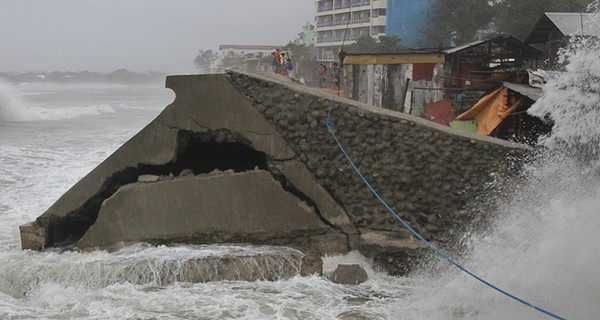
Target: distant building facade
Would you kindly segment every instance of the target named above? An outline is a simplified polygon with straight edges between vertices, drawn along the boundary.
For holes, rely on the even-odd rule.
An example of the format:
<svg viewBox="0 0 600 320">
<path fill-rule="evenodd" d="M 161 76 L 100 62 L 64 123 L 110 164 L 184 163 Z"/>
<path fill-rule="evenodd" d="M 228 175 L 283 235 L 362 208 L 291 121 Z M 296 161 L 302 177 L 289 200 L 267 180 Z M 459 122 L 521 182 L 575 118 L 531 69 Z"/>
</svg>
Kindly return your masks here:
<svg viewBox="0 0 600 320">
<path fill-rule="evenodd" d="M 309 46 L 314 44 L 315 31 L 315 27 L 312 23 L 306 22 L 301 33 L 298 34 L 298 38 L 294 41 L 295 44 Z"/>
<path fill-rule="evenodd" d="M 336 61 L 341 48 L 352 43 L 359 37 L 363 35 L 370 35 L 375 38 L 382 36 L 391 36 L 396 35 L 402 38 L 400 44 L 407 47 L 428 46 L 437 45 L 429 42 L 425 35 L 421 31 L 428 25 L 431 7 L 435 0 L 317 0 L 315 47 L 318 61 Z"/>
</svg>

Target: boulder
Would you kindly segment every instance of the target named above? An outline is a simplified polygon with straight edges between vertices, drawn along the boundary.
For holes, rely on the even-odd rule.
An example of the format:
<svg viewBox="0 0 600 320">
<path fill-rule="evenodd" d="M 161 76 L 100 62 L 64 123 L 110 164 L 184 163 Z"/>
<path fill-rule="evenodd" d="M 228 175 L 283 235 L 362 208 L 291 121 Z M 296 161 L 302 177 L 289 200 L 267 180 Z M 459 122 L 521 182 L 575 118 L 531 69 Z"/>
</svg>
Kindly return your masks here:
<svg viewBox="0 0 600 320">
<path fill-rule="evenodd" d="M 345 284 L 354 285 L 362 283 L 368 280 L 368 276 L 366 270 L 357 264 L 345 265 L 347 264 L 339 264 L 330 277 L 330 280 L 335 283 L 341 284 Z"/>
</svg>

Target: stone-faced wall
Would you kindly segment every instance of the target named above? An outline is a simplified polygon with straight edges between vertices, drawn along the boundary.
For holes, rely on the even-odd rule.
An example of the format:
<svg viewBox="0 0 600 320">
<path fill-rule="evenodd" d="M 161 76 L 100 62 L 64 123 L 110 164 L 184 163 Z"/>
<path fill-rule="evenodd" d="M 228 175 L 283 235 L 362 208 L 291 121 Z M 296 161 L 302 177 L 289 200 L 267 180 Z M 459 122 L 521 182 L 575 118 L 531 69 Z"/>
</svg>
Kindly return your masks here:
<svg viewBox="0 0 600 320">
<path fill-rule="evenodd" d="M 325 125 L 330 107 L 329 118 L 337 137 L 349 155 L 365 177 L 392 208 L 427 237 L 434 237 L 455 223 L 466 203 L 474 198 L 492 179 L 492 173 L 506 171 L 509 158 L 517 159 L 522 158 L 525 149 L 520 146 L 495 139 L 488 139 L 464 134 L 428 121 L 381 109 L 371 108 L 343 98 L 318 96 L 299 93 L 286 86 L 242 74 L 230 72 L 228 76 L 235 87 L 250 100 L 266 119 L 274 125 L 301 162 L 314 174 L 320 184 L 345 208 L 354 224 L 360 228 L 394 231 L 403 229 L 375 198 L 349 164 Z"/>
<path fill-rule="evenodd" d="M 348 162 L 326 126 L 328 114 L 333 130 L 346 152 L 364 176 L 389 206 L 415 229 L 431 241 L 449 241 L 450 235 L 461 224 L 468 224 L 471 217 L 465 213 L 465 207 L 479 195 L 488 191 L 487 187 L 493 179 L 493 173 L 508 173 L 512 160 L 521 159 L 526 151 L 524 147 L 495 139 L 464 134 L 428 121 L 378 108 L 372 108 L 348 99 L 303 93 L 286 86 L 271 82 L 266 78 L 259 78 L 229 71 L 228 76 L 235 87 L 240 90 L 276 129 L 296 154 L 295 158 L 305 164 L 318 181 L 343 207 L 361 235 L 354 245 L 366 255 L 373 257 L 388 269 L 398 273 L 407 267 L 406 258 L 416 252 L 390 248 L 407 247 L 423 248 L 410 241 L 410 234 L 376 198 Z M 382 249 L 381 244 L 390 239 L 408 241 Z"/>
<path fill-rule="evenodd" d="M 22 247 L 39 249 L 69 242 L 83 250 L 139 241 L 158 243 L 182 242 L 191 243 L 239 242 L 290 246 L 305 252 L 304 273 L 318 271 L 320 256 L 358 250 L 394 274 L 403 273 L 409 266 L 410 259 L 424 250 L 376 199 L 349 164 L 325 124 L 328 114 L 333 131 L 355 164 L 390 207 L 427 238 L 437 242 L 446 241 L 458 225 L 469 223 L 470 216 L 463 211 L 493 178 L 492 173 L 505 171 L 510 158 L 520 159 L 526 151 L 524 147 L 495 139 L 467 134 L 421 119 L 379 108 L 373 108 L 349 99 L 330 97 L 275 74 L 251 74 L 232 71 L 222 75 L 174 76 L 167 78 L 167 86 L 175 91 L 176 99 L 156 119 L 80 181 L 33 223 L 21 227 Z M 140 183 L 140 178 L 148 175 L 167 177 Z M 228 172 L 224 174 L 209 175 L 214 170 Z M 248 208 L 248 214 L 240 213 L 243 208 Z M 236 183 L 243 180 L 247 188 Z"/>
</svg>

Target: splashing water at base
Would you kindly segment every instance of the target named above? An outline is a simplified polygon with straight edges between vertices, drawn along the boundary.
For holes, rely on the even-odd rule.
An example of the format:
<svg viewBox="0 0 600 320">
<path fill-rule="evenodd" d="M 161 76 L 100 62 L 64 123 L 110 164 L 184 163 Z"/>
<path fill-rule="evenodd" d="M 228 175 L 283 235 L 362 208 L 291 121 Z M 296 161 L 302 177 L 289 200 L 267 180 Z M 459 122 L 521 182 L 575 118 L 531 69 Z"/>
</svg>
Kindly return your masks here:
<svg viewBox="0 0 600 320">
<path fill-rule="evenodd" d="M 461 260 L 462 264 L 495 285 L 561 317 L 568 319 L 595 319 L 600 312 L 600 273 L 598 268 L 600 243 L 597 238 L 600 227 L 600 169 L 598 159 L 600 148 L 600 80 L 599 41 L 594 39 L 573 39 L 570 46 L 562 54 L 565 70 L 546 84 L 543 96 L 528 112 L 542 118 L 549 118 L 555 123 L 551 135 L 541 138 L 537 152 L 524 167 L 521 176 L 506 182 L 503 189 L 509 191 L 501 196 L 501 202 L 493 213 L 493 225 L 468 240 L 469 253 Z M 442 275 L 436 275 L 431 290 L 420 290 L 414 295 L 428 301 L 425 310 L 431 310 L 429 318 L 484 319 L 550 319 L 546 315 L 512 300 L 484 286 L 456 270 L 444 265 Z M 439 267 L 431 269 L 439 271 Z"/>
</svg>

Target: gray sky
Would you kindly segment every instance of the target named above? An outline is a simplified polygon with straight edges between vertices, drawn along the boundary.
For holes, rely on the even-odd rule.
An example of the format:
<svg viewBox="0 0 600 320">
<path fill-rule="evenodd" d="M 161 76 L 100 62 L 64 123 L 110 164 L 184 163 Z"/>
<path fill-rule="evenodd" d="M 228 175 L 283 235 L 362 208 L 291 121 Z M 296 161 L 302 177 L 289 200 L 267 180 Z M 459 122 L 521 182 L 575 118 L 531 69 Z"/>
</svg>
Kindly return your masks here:
<svg viewBox="0 0 600 320">
<path fill-rule="evenodd" d="M 284 45 L 295 39 L 306 21 L 314 22 L 315 0 L 87 0 L 0 0 L 0 71 L 111 71 L 121 68 L 137 71 L 192 72 L 196 69 L 192 63 L 199 49 L 217 51 L 220 44 L 241 44 Z"/>
</svg>

